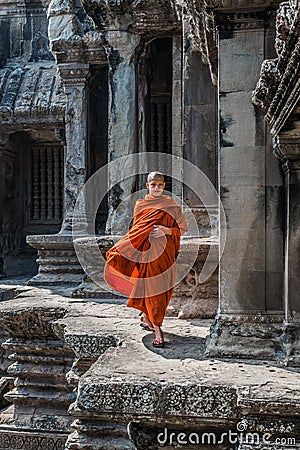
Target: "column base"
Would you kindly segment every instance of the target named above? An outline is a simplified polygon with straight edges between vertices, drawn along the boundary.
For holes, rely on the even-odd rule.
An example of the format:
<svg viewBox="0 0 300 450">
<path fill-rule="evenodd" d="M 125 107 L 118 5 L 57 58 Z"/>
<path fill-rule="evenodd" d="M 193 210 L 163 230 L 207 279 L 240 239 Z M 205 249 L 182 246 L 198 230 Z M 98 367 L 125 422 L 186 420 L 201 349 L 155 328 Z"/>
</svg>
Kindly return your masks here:
<svg viewBox="0 0 300 450">
<path fill-rule="evenodd" d="M 283 364 L 292 367 L 300 367 L 300 323 L 289 323 L 285 323 L 283 327 L 283 332 L 281 337 L 282 345 L 284 351 Z"/>
<path fill-rule="evenodd" d="M 97 284 L 92 281 L 88 276 L 85 276 L 83 282 L 72 291 L 71 296 L 73 298 L 90 298 L 113 299 L 125 299 L 125 297 L 121 295 L 117 295 L 114 291 L 108 289 L 106 290 Z M 103 282 L 104 284 L 104 279 Z"/>
<path fill-rule="evenodd" d="M 77 285 L 81 283 L 83 278 L 83 270 L 77 258 L 73 243 L 73 239 L 72 235 L 65 235 L 58 234 L 54 235 L 31 235 L 26 237 L 26 242 L 38 251 L 38 257 L 37 261 L 39 265 L 38 274 L 28 281 L 28 285 Z"/>
<path fill-rule="evenodd" d="M 281 315 L 275 316 L 249 315 L 228 315 L 218 314 L 210 330 L 210 335 L 207 341 L 206 352 L 206 356 L 211 357 L 236 358 L 243 358 L 260 360 L 264 359 L 271 360 L 278 360 L 282 351 L 280 337 L 281 339 L 283 318 Z"/>
</svg>

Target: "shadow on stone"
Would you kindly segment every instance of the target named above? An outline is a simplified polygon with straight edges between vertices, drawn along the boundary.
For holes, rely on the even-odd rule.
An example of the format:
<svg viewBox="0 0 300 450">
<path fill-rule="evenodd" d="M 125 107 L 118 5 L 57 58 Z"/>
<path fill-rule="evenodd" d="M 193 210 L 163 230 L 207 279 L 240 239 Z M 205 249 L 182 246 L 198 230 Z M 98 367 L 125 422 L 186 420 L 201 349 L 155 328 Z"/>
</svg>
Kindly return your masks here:
<svg viewBox="0 0 300 450">
<path fill-rule="evenodd" d="M 197 336 L 182 336 L 172 333 L 164 332 L 165 343 L 165 347 L 161 349 L 153 347 L 152 342 L 154 338 L 154 334 L 148 334 L 143 337 L 142 341 L 146 348 L 158 354 L 164 358 L 169 359 L 189 359 L 201 360 L 205 359 L 204 353 L 205 351 L 205 338 Z"/>
</svg>

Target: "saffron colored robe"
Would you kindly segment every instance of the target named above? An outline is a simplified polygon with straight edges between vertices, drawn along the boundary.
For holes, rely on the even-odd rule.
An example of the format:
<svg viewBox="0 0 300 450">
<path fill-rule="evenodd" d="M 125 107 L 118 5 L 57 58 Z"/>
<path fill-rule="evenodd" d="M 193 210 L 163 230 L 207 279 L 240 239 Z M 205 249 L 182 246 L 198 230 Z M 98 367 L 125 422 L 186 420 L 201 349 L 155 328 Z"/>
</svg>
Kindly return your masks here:
<svg viewBox="0 0 300 450">
<path fill-rule="evenodd" d="M 173 292 L 176 279 L 176 261 L 179 251 L 181 234 L 187 231 L 186 220 L 179 205 L 170 196 L 162 195 L 156 198 L 147 194 L 144 199 L 137 200 L 134 211 L 134 220 L 131 228 L 122 239 L 115 244 L 106 254 L 107 258 L 104 273 L 106 283 L 115 290 L 130 297 L 126 306 L 135 308 L 145 313 L 154 325 L 161 326 L 170 300 Z M 154 229 L 154 225 L 162 225 L 172 229 L 172 235 L 164 235 L 155 239 L 150 234 Z"/>
</svg>

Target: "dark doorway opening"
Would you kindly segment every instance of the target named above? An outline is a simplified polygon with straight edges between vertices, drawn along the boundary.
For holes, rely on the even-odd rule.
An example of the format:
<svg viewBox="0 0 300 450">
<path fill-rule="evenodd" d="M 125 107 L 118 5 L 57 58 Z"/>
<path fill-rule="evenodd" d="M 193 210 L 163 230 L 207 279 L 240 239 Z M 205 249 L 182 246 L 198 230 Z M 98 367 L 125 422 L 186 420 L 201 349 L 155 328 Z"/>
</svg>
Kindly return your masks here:
<svg viewBox="0 0 300 450">
<path fill-rule="evenodd" d="M 158 170 L 164 173 L 171 172 L 172 167 L 167 167 L 163 157 L 160 158 L 160 153 L 172 154 L 172 102 L 173 80 L 173 41 L 172 37 L 165 37 L 155 39 L 145 45 L 146 50 L 139 64 L 139 91 L 145 93 L 143 99 L 139 94 L 139 101 L 145 102 L 142 106 L 145 118 L 143 130 L 139 131 L 144 134 L 144 140 L 146 144 L 146 152 L 157 152 L 157 166 L 152 170 Z M 170 176 L 166 176 L 166 190 L 172 191 L 172 181 Z M 142 177 L 140 186 L 143 188 L 146 181 L 146 175 Z"/>
<path fill-rule="evenodd" d="M 88 158 L 88 177 L 92 176 L 96 171 L 107 164 L 108 160 L 108 67 L 103 65 L 99 65 L 91 67 L 91 75 L 89 79 L 89 93 L 88 116 L 89 153 Z M 108 199 L 106 194 L 99 206 L 96 217 L 95 232 L 101 235 L 105 233 L 105 227 L 108 215 Z"/>
</svg>

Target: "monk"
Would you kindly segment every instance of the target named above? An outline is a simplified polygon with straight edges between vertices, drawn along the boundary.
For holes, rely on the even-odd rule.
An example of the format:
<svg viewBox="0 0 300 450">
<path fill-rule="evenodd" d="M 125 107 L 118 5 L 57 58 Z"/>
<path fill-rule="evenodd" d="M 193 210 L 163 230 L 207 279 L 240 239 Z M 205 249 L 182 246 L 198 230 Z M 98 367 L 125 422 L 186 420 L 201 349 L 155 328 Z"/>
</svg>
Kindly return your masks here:
<svg viewBox="0 0 300 450">
<path fill-rule="evenodd" d="M 164 348 L 164 339 L 161 327 L 173 292 L 176 279 L 176 260 L 179 252 L 180 242 L 180 236 L 187 231 L 186 220 L 179 205 L 169 195 L 162 195 L 165 187 L 164 175 L 160 172 L 155 171 L 148 175 L 146 184 L 148 192 L 144 199 L 137 200 L 134 210 L 134 220 L 131 228 L 122 239 L 115 244 L 106 254 L 107 258 L 104 273 L 106 283 L 115 290 L 130 297 L 126 306 L 135 308 L 141 311 L 142 326 L 147 330 L 155 331 L 155 339 L 151 342 L 154 347 Z"/>
</svg>

